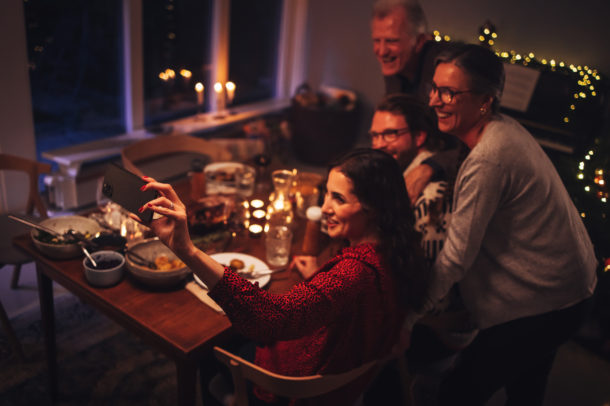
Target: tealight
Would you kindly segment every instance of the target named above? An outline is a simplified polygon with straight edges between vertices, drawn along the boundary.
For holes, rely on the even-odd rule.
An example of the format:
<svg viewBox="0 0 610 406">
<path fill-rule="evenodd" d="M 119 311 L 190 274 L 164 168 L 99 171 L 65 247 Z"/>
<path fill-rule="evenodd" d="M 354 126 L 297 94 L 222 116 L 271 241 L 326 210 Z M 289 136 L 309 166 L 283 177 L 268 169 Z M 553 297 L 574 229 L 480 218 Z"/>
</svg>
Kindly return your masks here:
<svg viewBox="0 0 610 406">
<path fill-rule="evenodd" d="M 263 229 L 263 228 L 261 225 L 257 224 L 251 224 L 248 228 L 250 236 L 250 237 L 255 238 L 257 238 L 261 236 Z"/>
<path fill-rule="evenodd" d="M 255 209 L 252 213 L 252 216 L 257 219 L 261 219 L 265 217 L 266 216 L 266 212 L 264 210 L 260 209 L 256 210 Z"/>
<path fill-rule="evenodd" d="M 263 207 L 264 206 L 264 202 L 261 200 L 257 199 L 250 201 L 250 206 L 255 209 L 259 209 Z"/>
</svg>

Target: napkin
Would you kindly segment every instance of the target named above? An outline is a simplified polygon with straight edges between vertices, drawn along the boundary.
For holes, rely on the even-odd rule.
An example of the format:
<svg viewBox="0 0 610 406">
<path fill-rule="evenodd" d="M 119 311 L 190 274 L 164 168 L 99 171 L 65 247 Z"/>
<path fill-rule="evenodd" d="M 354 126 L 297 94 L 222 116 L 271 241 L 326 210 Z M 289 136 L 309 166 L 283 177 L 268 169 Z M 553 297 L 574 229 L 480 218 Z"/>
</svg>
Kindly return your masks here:
<svg viewBox="0 0 610 406">
<path fill-rule="evenodd" d="M 224 314 L 223 310 L 213 299 L 209 297 L 207 288 L 205 289 L 194 281 L 190 281 L 185 286 L 187 290 L 194 294 L 197 298 L 217 312 Z"/>
</svg>

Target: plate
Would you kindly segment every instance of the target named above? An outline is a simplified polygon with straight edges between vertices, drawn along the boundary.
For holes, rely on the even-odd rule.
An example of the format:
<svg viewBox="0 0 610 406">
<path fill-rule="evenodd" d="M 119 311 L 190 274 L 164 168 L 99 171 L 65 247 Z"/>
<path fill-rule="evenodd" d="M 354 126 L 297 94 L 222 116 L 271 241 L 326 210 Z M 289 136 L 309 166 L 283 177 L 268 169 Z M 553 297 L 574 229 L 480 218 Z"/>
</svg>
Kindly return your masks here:
<svg viewBox="0 0 610 406">
<path fill-rule="evenodd" d="M 206 194 L 232 194 L 239 193 L 245 196 L 252 195 L 255 178 L 255 168 L 238 162 L 216 162 L 205 166 L 204 171 L 206 178 Z"/>
<path fill-rule="evenodd" d="M 228 265 L 232 259 L 237 259 L 243 261 L 247 270 L 252 265 L 254 265 L 254 270 L 265 270 L 269 269 L 268 265 L 263 261 L 253 256 L 241 253 L 231 252 L 227 252 L 223 253 L 219 253 L 210 255 L 211 258 L 224 265 Z M 271 278 L 271 274 L 267 274 L 254 278 L 244 278 L 252 283 L 257 282 L 259 283 L 259 287 L 263 287 L 268 284 Z M 208 289 L 204 282 L 199 279 L 195 273 L 193 273 L 194 278 L 197 283 L 206 289 Z"/>
</svg>

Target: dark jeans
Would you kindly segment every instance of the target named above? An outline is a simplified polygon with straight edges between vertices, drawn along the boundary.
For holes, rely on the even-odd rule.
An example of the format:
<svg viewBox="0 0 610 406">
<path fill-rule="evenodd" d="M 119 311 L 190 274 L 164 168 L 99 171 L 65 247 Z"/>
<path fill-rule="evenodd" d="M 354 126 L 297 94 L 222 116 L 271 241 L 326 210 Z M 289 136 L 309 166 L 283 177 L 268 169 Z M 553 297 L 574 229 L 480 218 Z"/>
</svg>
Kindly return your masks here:
<svg viewBox="0 0 610 406">
<path fill-rule="evenodd" d="M 574 335 L 591 310 L 593 302 L 590 298 L 568 308 L 539 315 L 515 320 L 480 331 L 473 343 L 464 350 L 455 368 L 442 383 L 440 393 L 440 405 L 484 405 L 498 389 L 504 387 L 507 395 L 506 405 L 533 406 L 543 404 L 546 384 L 558 347 Z"/>
</svg>

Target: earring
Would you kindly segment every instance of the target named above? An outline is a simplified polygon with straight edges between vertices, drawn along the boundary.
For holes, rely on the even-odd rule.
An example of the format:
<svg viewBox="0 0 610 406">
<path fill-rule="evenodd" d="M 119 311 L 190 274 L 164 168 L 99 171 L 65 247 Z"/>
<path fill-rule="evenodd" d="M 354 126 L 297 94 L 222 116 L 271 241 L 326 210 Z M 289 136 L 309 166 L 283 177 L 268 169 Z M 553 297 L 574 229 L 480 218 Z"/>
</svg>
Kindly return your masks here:
<svg viewBox="0 0 610 406">
<path fill-rule="evenodd" d="M 482 115 L 486 114 L 487 110 L 485 107 L 481 107 L 480 109 L 481 115 Z"/>
</svg>

